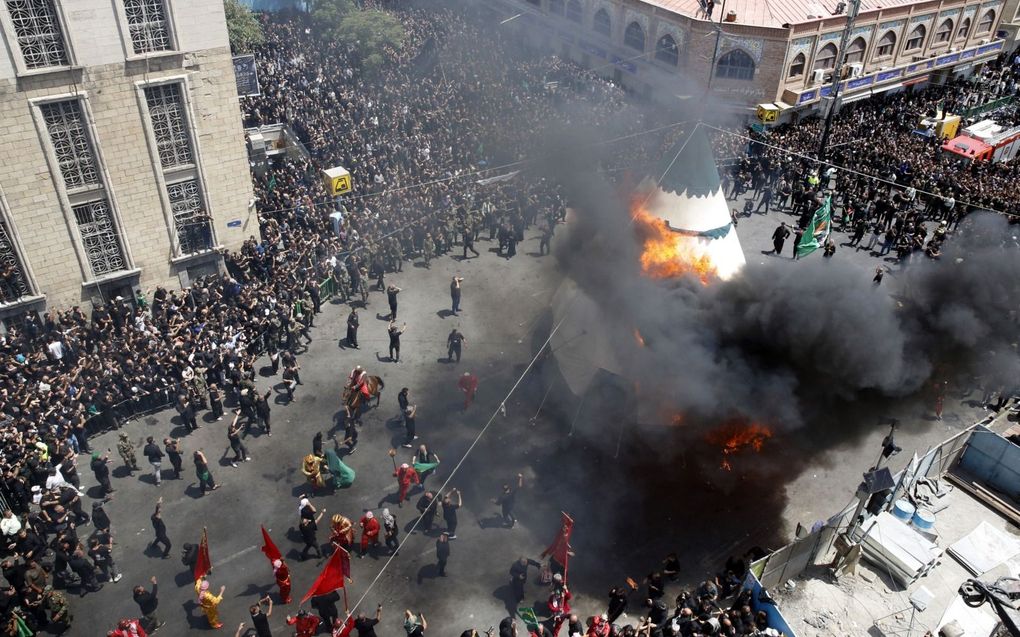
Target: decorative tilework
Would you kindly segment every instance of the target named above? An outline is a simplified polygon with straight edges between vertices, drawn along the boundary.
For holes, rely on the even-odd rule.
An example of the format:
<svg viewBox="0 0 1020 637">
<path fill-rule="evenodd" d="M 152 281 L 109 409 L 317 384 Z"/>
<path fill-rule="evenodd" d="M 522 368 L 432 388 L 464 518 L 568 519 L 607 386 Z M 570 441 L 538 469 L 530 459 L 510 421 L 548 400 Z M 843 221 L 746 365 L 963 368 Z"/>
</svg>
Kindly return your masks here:
<svg viewBox="0 0 1020 637">
<path fill-rule="evenodd" d="M 738 48 L 744 50 L 755 61 L 756 65 L 761 62 L 764 43 L 763 39 L 757 38 L 743 38 L 726 35 L 724 34 L 720 40 L 720 45 L 719 56 Z"/>
<path fill-rule="evenodd" d="M 650 19 L 648 15 L 638 12 L 628 8 L 625 14 L 624 28 L 632 22 L 637 22 L 643 29 L 646 35 L 650 33 Z"/>
<path fill-rule="evenodd" d="M 934 13 L 921 16 L 919 16 L 912 18 L 910 23 L 911 29 L 915 27 L 920 24 L 928 25 L 934 20 L 935 14 Z"/>
<path fill-rule="evenodd" d="M 794 40 L 791 44 L 789 56 L 791 60 L 799 53 L 804 53 L 806 57 L 809 57 L 810 51 L 812 50 L 815 39 L 812 35 L 808 37 L 805 37 Z"/>
<path fill-rule="evenodd" d="M 682 29 L 678 26 L 672 23 L 663 20 L 659 20 L 656 28 L 655 37 L 653 41 L 657 43 L 664 35 L 670 35 L 674 40 L 680 52 L 684 51 L 685 46 L 687 39 L 687 32 Z"/>
<path fill-rule="evenodd" d="M 977 10 L 977 6 L 972 6 L 965 8 L 963 16 L 965 20 L 968 18 L 973 19 L 976 14 Z"/>
<path fill-rule="evenodd" d="M 944 11 L 939 14 L 940 21 L 946 18 L 956 18 L 960 13 L 960 8 L 956 8 L 954 9 L 949 9 Z"/>
<path fill-rule="evenodd" d="M 851 38 L 850 42 L 859 37 L 863 37 L 867 43 L 869 43 L 874 34 L 874 26 L 872 25 L 856 27 L 852 32 Z"/>
<path fill-rule="evenodd" d="M 842 31 L 836 31 L 828 33 L 822 34 L 820 41 L 823 42 L 828 42 L 832 40 L 836 40 L 840 39 L 842 35 Z"/>
<path fill-rule="evenodd" d="M 891 29 L 899 29 L 905 24 L 905 20 L 902 19 L 881 23 L 880 30 L 885 31 Z"/>
</svg>

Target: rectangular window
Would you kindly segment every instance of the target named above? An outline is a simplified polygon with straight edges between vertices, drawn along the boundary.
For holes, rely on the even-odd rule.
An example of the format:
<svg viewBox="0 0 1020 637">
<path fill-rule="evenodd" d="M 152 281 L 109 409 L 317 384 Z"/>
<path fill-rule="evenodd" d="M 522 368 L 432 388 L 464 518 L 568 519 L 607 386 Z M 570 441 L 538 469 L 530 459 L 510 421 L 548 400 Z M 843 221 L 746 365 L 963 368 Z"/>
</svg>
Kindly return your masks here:
<svg viewBox="0 0 1020 637">
<path fill-rule="evenodd" d="M 30 295 L 32 291 L 28 281 L 22 261 L 4 220 L 0 217 L 0 303 L 11 303 L 25 296 Z"/>
<path fill-rule="evenodd" d="M 164 0 L 124 0 L 124 7 L 133 49 L 135 54 L 141 54 L 160 51 L 171 50 L 172 46 L 165 7 Z"/>
<path fill-rule="evenodd" d="M 96 166 L 95 155 L 88 135 L 80 102 L 76 99 L 68 101 L 49 103 L 41 105 L 41 110 L 65 185 L 70 190 L 101 185 L 99 174 Z"/>
<path fill-rule="evenodd" d="M 69 60 L 54 0 L 6 0 L 6 4 L 25 66 L 29 69 L 38 69 L 48 67 L 69 65 Z"/>
<path fill-rule="evenodd" d="M 195 163 L 190 138 L 186 127 L 183 102 L 180 84 L 164 84 L 145 88 L 145 95 L 160 160 L 163 169 L 189 165 Z"/>
<path fill-rule="evenodd" d="M 120 239 L 106 198 L 78 205 L 72 208 L 87 260 L 94 277 L 125 269 L 126 265 Z"/>
<path fill-rule="evenodd" d="M 167 185 L 168 197 L 170 202 L 180 250 L 181 254 L 192 254 L 212 248 L 212 238 L 210 230 L 209 218 L 205 211 L 199 186 L 195 179 L 184 181 Z"/>
</svg>

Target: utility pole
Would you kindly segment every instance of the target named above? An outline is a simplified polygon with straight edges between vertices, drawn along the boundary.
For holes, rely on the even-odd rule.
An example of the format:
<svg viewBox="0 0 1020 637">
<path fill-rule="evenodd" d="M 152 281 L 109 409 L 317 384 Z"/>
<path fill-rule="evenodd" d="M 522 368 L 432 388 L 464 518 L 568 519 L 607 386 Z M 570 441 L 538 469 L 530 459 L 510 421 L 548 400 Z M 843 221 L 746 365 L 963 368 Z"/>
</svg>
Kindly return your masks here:
<svg viewBox="0 0 1020 637">
<path fill-rule="evenodd" d="M 842 84 L 841 77 L 848 44 L 859 12 L 861 0 L 848 0 L 847 7 L 847 21 L 842 34 L 832 78 L 832 90 L 829 97 L 830 103 L 825 117 L 824 126 L 818 153 L 819 159 L 824 161 L 826 157 L 827 145 L 830 137 L 832 120 L 837 109 L 839 95 Z"/>
<path fill-rule="evenodd" d="M 716 70 L 716 64 L 721 44 L 721 38 L 723 34 L 722 26 L 726 13 L 726 0 L 722 0 L 718 25 L 713 25 L 710 19 L 709 24 L 713 26 L 716 32 L 716 36 L 714 48 L 709 70 L 709 76 L 707 81 L 705 93 L 710 93 L 712 83 Z"/>
</svg>

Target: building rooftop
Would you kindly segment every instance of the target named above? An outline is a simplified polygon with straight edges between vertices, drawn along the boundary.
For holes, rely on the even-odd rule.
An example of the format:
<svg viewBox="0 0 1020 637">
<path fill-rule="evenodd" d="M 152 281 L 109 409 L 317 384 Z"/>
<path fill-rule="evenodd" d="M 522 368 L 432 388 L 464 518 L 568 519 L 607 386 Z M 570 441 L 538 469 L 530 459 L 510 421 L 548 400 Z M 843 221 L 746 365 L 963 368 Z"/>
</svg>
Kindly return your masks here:
<svg viewBox="0 0 1020 637">
<path fill-rule="evenodd" d="M 725 0 L 725 13 L 732 11 L 736 13 L 735 24 L 780 28 L 785 24 L 799 24 L 832 17 L 839 0 Z M 698 0 L 643 0 L 648 4 L 679 14 L 703 18 Z M 881 9 L 917 4 L 920 0 L 862 0 L 860 11 L 861 15 Z M 712 19 L 717 21 L 723 13 L 723 0 L 717 0 Z"/>
</svg>

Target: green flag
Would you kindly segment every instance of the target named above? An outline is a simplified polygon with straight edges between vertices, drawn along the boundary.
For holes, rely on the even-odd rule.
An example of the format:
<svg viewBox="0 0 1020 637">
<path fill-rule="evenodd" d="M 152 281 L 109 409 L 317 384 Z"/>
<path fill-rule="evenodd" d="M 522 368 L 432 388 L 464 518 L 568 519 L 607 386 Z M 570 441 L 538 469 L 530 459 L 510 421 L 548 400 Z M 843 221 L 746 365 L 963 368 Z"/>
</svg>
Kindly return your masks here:
<svg viewBox="0 0 1020 637">
<path fill-rule="evenodd" d="M 810 223 L 796 246 L 796 257 L 803 257 L 822 247 L 829 237 L 831 230 L 831 197 L 827 196 L 820 208 L 816 210 Z"/>
<path fill-rule="evenodd" d="M 267 192 L 272 193 L 276 185 L 276 179 L 275 174 L 271 174 L 267 186 Z"/>
<path fill-rule="evenodd" d="M 526 625 L 529 627 L 536 626 L 539 622 L 533 607 L 523 607 L 518 609 L 518 614 Z"/>
</svg>

